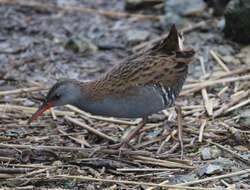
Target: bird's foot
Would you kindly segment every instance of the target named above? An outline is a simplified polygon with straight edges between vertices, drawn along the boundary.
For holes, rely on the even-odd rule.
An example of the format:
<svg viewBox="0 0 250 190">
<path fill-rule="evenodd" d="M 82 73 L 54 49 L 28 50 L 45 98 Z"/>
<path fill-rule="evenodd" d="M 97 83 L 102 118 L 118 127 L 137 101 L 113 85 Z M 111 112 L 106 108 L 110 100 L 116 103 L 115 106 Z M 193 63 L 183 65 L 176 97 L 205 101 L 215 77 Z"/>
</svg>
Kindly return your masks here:
<svg viewBox="0 0 250 190">
<path fill-rule="evenodd" d="M 171 125 L 174 124 L 176 125 L 176 122 L 173 123 L 173 122 L 166 120 L 165 120 L 163 125 L 164 127 L 171 137 L 173 139 L 176 141 L 178 141 L 178 143 L 175 143 L 175 144 L 170 150 L 163 153 L 161 154 L 168 154 L 173 153 L 179 146 L 181 150 L 181 159 L 183 158 L 183 154 L 184 150 L 182 134 L 182 119 L 181 108 L 179 106 L 175 106 L 176 112 L 177 112 L 177 116 L 178 134 L 178 138 L 175 137 L 176 131 L 175 129 L 174 132 L 171 128 Z M 160 154 L 165 144 L 169 139 L 169 137 L 167 137 L 165 141 L 164 140 L 157 151 L 157 154 Z"/>
<path fill-rule="evenodd" d="M 145 124 L 147 120 L 147 117 L 144 117 L 141 123 L 130 133 L 123 139 L 122 139 L 120 143 L 113 145 L 110 146 L 110 148 L 117 149 L 119 148 L 119 156 L 123 153 L 121 152 L 129 149 L 136 150 L 135 147 L 134 147 L 130 144 L 129 143 L 138 133 L 140 130 Z"/>
<path fill-rule="evenodd" d="M 183 125 L 182 127 L 183 120 L 182 111 L 180 106 L 175 105 L 175 109 L 177 114 L 178 126 L 178 138 L 181 149 L 181 159 L 183 159 L 184 152 L 183 137 L 182 130 L 183 132 Z"/>
</svg>

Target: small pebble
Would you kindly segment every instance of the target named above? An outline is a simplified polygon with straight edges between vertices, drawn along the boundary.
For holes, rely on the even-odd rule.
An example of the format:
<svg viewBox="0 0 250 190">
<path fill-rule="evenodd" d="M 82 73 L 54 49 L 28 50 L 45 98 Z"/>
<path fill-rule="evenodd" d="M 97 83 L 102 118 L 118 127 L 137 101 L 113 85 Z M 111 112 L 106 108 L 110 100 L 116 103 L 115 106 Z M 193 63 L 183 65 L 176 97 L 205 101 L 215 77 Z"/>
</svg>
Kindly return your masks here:
<svg viewBox="0 0 250 190">
<path fill-rule="evenodd" d="M 223 168 L 222 167 L 217 165 L 209 164 L 206 168 L 206 172 L 205 173 L 209 175 L 214 174 L 218 174 L 222 172 L 223 170 Z"/>
<path fill-rule="evenodd" d="M 134 45 L 144 41 L 148 40 L 150 36 L 150 32 L 142 30 L 129 30 L 126 34 L 127 39 L 129 43 L 129 44 Z"/>
</svg>

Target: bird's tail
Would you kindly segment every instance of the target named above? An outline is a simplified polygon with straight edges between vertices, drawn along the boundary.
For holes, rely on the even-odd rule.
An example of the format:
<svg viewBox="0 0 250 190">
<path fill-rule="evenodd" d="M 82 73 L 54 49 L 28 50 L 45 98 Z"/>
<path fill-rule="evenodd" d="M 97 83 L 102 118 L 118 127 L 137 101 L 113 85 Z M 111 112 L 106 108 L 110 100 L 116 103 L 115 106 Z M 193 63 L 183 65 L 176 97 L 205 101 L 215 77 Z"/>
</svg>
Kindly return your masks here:
<svg viewBox="0 0 250 190">
<path fill-rule="evenodd" d="M 160 46 L 162 50 L 170 51 L 174 51 L 183 50 L 183 43 L 184 39 L 182 34 L 179 32 L 177 30 L 175 25 L 174 24 L 171 28 L 171 29 L 168 35 L 160 44 Z"/>
</svg>

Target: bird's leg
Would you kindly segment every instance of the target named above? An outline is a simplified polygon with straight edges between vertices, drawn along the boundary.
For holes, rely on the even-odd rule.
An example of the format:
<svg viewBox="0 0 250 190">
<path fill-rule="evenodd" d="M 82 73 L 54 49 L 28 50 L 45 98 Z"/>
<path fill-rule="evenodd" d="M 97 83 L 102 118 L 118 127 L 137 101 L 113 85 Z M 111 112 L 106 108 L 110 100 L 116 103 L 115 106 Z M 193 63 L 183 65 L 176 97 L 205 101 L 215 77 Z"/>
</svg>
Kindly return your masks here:
<svg viewBox="0 0 250 190">
<path fill-rule="evenodd" d="M 141 130 L 146 123 L 147 121 L 147 117 L 144 117 L 141 123 L 139 123 L 135 130 L 134 130 L 130 133 L 122 140 L 122 144 L 124 145 L 128 145 L 130 141 L 131 140 L 135 137 L 137 133 Z"/>
<path fill-rule="evenodd" d="M 180 144 L 181 150 L 181 160 L 183 157 L 183 152 L 184 150 L 183 141 L 182 128 L 183 130 L 182 123 L 182 116 L 181 107 L 179 105 L 175 105 L 175 109 L 177 114 L 178 126 L 178 139 Z"/>
</svg>

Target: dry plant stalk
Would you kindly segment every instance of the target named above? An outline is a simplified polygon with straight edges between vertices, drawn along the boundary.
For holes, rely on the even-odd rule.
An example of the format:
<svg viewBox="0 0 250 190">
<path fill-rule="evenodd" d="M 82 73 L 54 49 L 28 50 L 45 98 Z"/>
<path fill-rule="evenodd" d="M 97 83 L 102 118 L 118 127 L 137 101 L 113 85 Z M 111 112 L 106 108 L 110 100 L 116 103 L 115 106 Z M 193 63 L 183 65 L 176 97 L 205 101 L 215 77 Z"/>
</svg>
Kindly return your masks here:
<svg viewBox="0 0 250 190">
<path fill-rule="evenodd" d="M 228 69 L 228 68 L 223 62 L 216 54 L 213 50 L 210 50 L 210 53 L 212 56 L 216 61 L 222 68 L 222 69 L 228 73 L 231 71 Z"/>
<path fill-rule="evenodd" d="M 11 0 L 12 1 L 6 0 L 0 0 L 1 5 L 2 4 L 6 4 L 14 6 L 24 6 L 36 8 L 48 8 L 64 10 L 70 11 L 74 11 L 78 12 L 94 14 L 98 14 L 106 16 L 117 17 L 123 18 L 134 17 L 140 19 L 154 19 L 159 20 L 162 16 L 149 15 L 137 14 L 131 14 L 115 12 L 98 10 L 84 8 L 65 6 L 59 6 L 54 4 L 35 2 L 36 1 L 30 2 L 23 2 Z"/>
<path fill-rule="evenodd" d="M 160 154 L 161 153 L 163 148 L 165 145 L 171 138 L 173 136 L 177 133 L 177 130 L 173 130 L 175 131 L 171 132 L 171 135 L 168 135 L 166 138 L 161 144 L 158 149 L 156 154 Z"/>
<path fill-rule="evenodd" d="M 152 172 L 159 171 L 178 171 L 178 169 L 174 169 L 162 168 L 150 168 L 146 167 L 148 168 L 117 168 L 116 171 L 126 172 L 130 172 L 133 171 L 131 172 L 141 171 L 139 172 L 144 171 L 148 171 Z"/>
<path fill-rule="evenodd" d="M 206 125 L 207 121 L 204 119 L 202 119 L 201 122 L 201 124 L 199 136 L 199 142 L 202 142 L 203 135 L 204 133 L 204 129 Z"/>
<path fill-rule="evenodd" d="M 31 107 L 21 106 L 9 104 L 0 104 L 0 112 L 8 112 L 21 111 L 27 113 L 34 113 L 37 109 L 38 108 Z M 64 111 L 55 110 L 54 113 L 59 116 L 63 116 L 67 115 L 69 116 L 73 116 L 75 115 L 74 112 Z M 50 111 L 48 111 L 44 112 L 45 115 L 49 115 L 50 113 Z"/>
<path fill-rule="evenodd" d="M 149 146 L 150 144 L 154 144 L 155 143 L 163 140 L 164 138 L 164 136 L 160 136 L 162 137 L 158 137 L 151 140 L 146 141 L 142 143 L 136 145 L 135 148 L 138 149 Z"/>
<path fill-rule="evenodd" d="M 229 77 L 235 75 L 243 74 L 249 72 L 250 70 L 250 66 L 245 66 L 247 67 L 242 68 L 232 71 L 220 74 L 213 77 L 214 80 L 222 78 Z"/>
<path fill-rule="evenodd" d="M 213 181 L 213 180 L 225 178 L 230 177 L 241 175 L 248 173 L 250 173 L 250 169 L 246 169 L 248 170 L 243 170 L 236 172 L 222 175 L 213 177 L 209 177 L 204 179 L 188 182 L 179 184 L 176 185 L 189 185 L 200 184 L 204 182 Z M 168 180 L 162 182 L 158 185 L 162 184 L 160 185 L 165 185 L 163 184 L 168 183 Z M 146 190 L 151 190 L 155 188 L 150 188 Z M 213 190 L 210 188 L 208 188 L 208 190 Z"/>
<path fill-rule="evenodd" d="M 58 131 L 66 136 L 76 142 L 80 144 L 81 145 L 85 145 L 86 147 L 90 147 L 89 143 L 84 139 L 80 139 L 73 137 L 69 135 L 65 132 L 59 129 L 57 129 Z"/>
<path fill-rule="evenodd" d="M 225 111 L 225 113 L 227 113 L 239 108 L 250 103 L 250 99 L 246 99 L 248 100 L 243 101 L 238 104 L 237 104 L 230 108 Z"/>
<path fill-rule="evenodd" d="M 0 92 L 0 96 L 15 94 L 25 93 L 37 91 L 43 90 L 47 90 L 43 87 L 32 87 L 28 88 L 25 88 L 13 90 L 1 91 Z"/>
<path fill-rule="evenodd" d="M 50 109 L 51 115 L 53 120 L 57 120 L 57 118 L 53 107 L 51 108 Z"/>
<path fill-rule="evenodd" d="M 237 172 L 233 172 L 228 174 L 221 175 L 213 177 L 209 177 L 204 179 L 188 182 L 179 184 L 176 185 L 189 185 L 200 184 L 206 182 L 215 180 L 225 178 L 236 176 L 242 175 L 248 173 L 250 173 L 250 169 L 245 169 L 247 170 L 242 170 Z"/>
<path fill-rule="evenodd" d="M 4 157 L 0 156 L 0 161 L 5 162 L 9 162 L 15 160 L 14 158 L 10 157 Z"/>
<path fill-rule="evenodd" d="M 237 91 L 233 94 L 231 95 L 231 99 L 233 99 L 237 97 L 246 91 L 242 90 L 241 91 Z"/>
<path fill-rule="evenodd" d="M 218 96 L 220 96 L 225 93 L 228 89 L 230 87 L 227 86 L 225 87 L 221 90 L 220 91 L 218 94 Z"/>
<path fill-rule="evenodd" d="M 19 175 L 15 174 L 0 174 L 0 179 L 6 179 L 15 178 Z"/>
<path fill-rule="evenodd" d="M 183 88 L 186 89 L 200 87 L 198 88 L 203 88 L 211 86 L 214 86 L 218 84 L 225 83 L 240 81 L 243 81 L 250 80 L 250 74 L 248 75 L 240 76 L 236 77 L 222 78 L 224 79 L 214 80 L 209 80 L 201 82 L 194 84 L 192 84 L 184 85 Z"/>
<path fill-rule="evenodd" d="M 191 93 L 193 93 L 202 89 L 202 88 L 214 86 L 218 84 L 225 83 L 240 81 L 243 81 L 250 80 L 250 75 L 243 75 L 245 76 L 233 77 L 227 78 L 215 80 L 209 80 L 204 82 L 200 82 L 195 84 L 184 85 L 183 88 L 184 89 L 188 89 L 186 90 L 181 92 L 180 95 L 181 96 L 187 95 Z"/>
<path fill-rule="evenodd" d="M 158 184 L 161 185 L 165 185 L 169 183 L 169 181 L 167 180 L 165 181 L 164 181 Z M 158 187 L 151 187 L 149 188 L 145 189 L 147 190 L 153 190 L 157 188 Z"/>
<path fill-rule="evenodd" d="M 178 139 L 181 149 L 181 160 L 183 157 L 184 152 L 183 137 L 183 125 L 182 127 L 183 118 L 182 113 L 181 106 L 179 106 L 175 105 L 175 110 L 177 114 L 177 118 L 178 132 Z"/>
<path fill-rule="evenodd" d="M 9 166 L 16 167 L 29 168 L 33 168 L 40 169 L 47 168 L 49 167 L 44 165 L 38 164 L 8 164 L 10 163 L 4 165 Z"/>
<path fill-rule="evenodd" d="M 208 96 L 208 94 L 206 88 L 202 88 L 201 93 L 202 91 L 202 95 L 204 102 L 205 107 L 207 112 L 209 116 L 212 116 L 213 114 L 213 106 L 211 101 Z M 204 59 L 203 57 L 199 57 L 199 59 L 201 66 L 203 74 L 204 75 L 208 74 L 206 72 L 206 71 L 204 63 Z"/>
<path fill-rule="evenodd" d="M 65 116 L 65 119 L 81 127 L 82 127 L 87 130 L 102 138 L 107 139 L 107 140 L 115 143 L 119 141 L 115 139 L 95 129 L 83 123 L 76 119 L 74 119 L 68 116 Z"/>
<path fill-rule="evenodd" d="M 136 124 L 140 123 L 141 119 L 139 119 L 134 122 L 129 121 L 125 121 L 117 119 L 105 117 L 99 116 L 95 116 L 81 110 L 71 105 L 67 105 L 64 107 L 66 107 L 73 111 L 77 113 L 79 113 L 89 118 L 98 120 L 102 121 L 109 122 L 117 124 L 126 125 L 138 125 Z"/>
<path fill-rule="evenodd" d="M 0 148 L 5 148 L 24 149 L 44 149 L 53 150 L 61 152 L 77 152 L 81 151 L 91 153 L 96 152 L 114 155 L 118 155 L 121 153 L 120 150 L 116 150 L 104 147 L 96 148 L 82 148 L 78 147 L 62 146 L 36 146 L 26 145 L 12 144 L 8 144 L 0 143 Z M 128 156 L 132 156 L 139 155 L 152 157 L 152 153 L 151 152 L 143 151 L 139 151 L 123 150 L 122 153 L 128 155 Z"/>
<path fill-rule="evenodd" d="M 243 156 L 231 150 L 230 149 L 223 146 L 217 143 L 210 141 L 212 140 L 207 140 L 207 142 L 208 142 L 215 145 L 221 149 L 224 149 L 222 150 L 226 151 L 234 156 L 238 159 L 248 164 L 249 166 L 250 164 L 250 160 L 249 159 L 245 159 Z"/>
<path fill-rule="evenodd" d="M 148 157 L 140 156 L 134 156 L 134 158 L 138 160 L 142 160 L 143 162 L 147 162 L 154 165 L 159 165 L 167 167 L 171 167 L 172 169 L 172 167 L 183 168 L 194 168 L 193 166 L 189 166 L 184 164 L 179 163 L 165 160 L 157 159 Z"/>
<path fill-rule="evenodd" d="M 186 189 L 187 190 L 215 190 L 214 188 L 210 188 L 194 187 L 185 186 L 171 185 L 162 185 L 153 183 L 139 182 L 133 181 L 119 180 L 103 179 L 90 177 L 78 176 L 60 175 L 54 176 L 55 180 L 57 178 L 76 179 L 77 179 L 85 181 L 91 181 L 100 182 L 124 184 L 137 185 L 143 185 L 156 187 L 160 187 L 168 189 L 172 188 L 173 189 L 182 190 Z"/>
<path fill-rule="evenodd" d="M 227 110 L 229 108 L 240 101 L 242 99 L 249 96 L 250 92 L 250 90 L 247 91 L 243 93 L 237 97 L 231 100 L 228 104 L 224 104 L 219 110 L 215 111 L 214 116 L 215 117 L 217 117 L 225 113 Z"/>
</svg>

